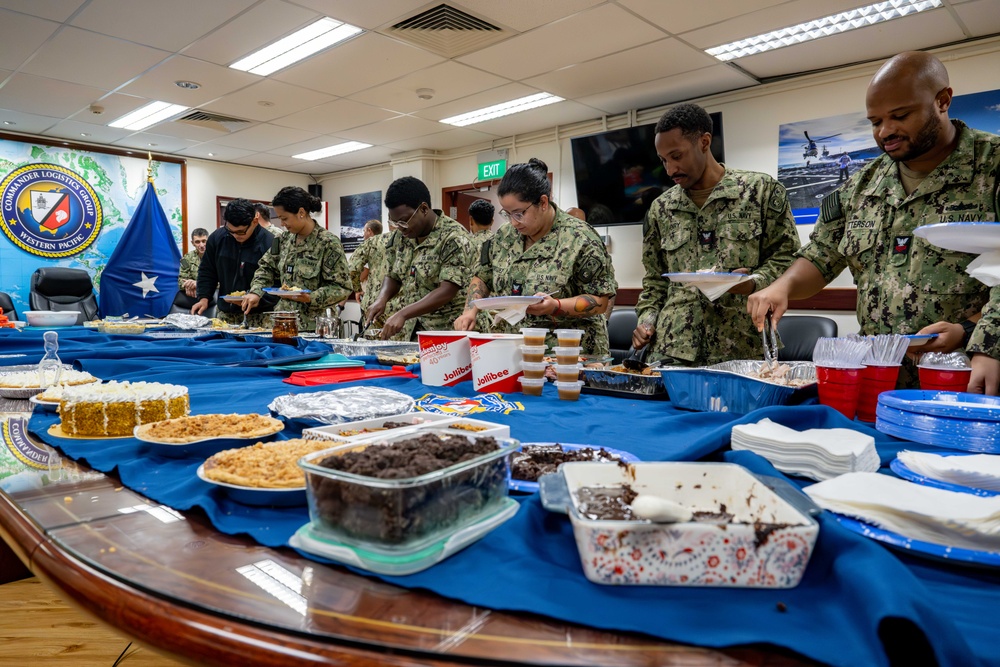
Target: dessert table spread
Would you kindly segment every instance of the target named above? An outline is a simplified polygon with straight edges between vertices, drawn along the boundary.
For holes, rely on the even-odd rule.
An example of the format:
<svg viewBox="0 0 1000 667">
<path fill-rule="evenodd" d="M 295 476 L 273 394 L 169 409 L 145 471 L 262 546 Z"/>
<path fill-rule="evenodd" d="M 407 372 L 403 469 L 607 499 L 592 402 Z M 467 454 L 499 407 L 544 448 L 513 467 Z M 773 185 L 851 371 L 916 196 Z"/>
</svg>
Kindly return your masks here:
<svg viewBox="0 0 1000 667">
<path fill-rule="evenodd" d="M 421 573 L 400 577 L 355 573 L 407 589 L 427 591 L 483 609 L 533 614 L 611 632 L 637 632 L 670 641 L 707 647 L 775 646 L 814 660 L 836 665 L 887 664 L 902 651 L 930 650 L 942 665 L 1000 664 L 993 619 L 1000 604 L 1000 578 L 995 571 L 924 560 L 893 551 L 845 529 L 828 512 L 820 515 L 820 538 L 801 584 L 793 589 L 752 589 L 688 587 L 600 586 L 585 580 L 568 518 L 543 510 L 537 494 L 521 496 L 519 513 L 480 541 Z M 515 410 L 477 413 L 473 417 L 509 425 L 512 437 L 525 442 L 563 442 L 612 447 L 633 453 L 642 460 L 722 460 L 736 462 L 756 472 L 781 476 L 767 461 L 750 452 L 728 450 L 731 426 L 767 418 L 794 429 L 848 427 L 874 436 L 884 471 L 900 449 L 920 450 L 923 446 L 891 438 L 821 405 L 765 408 L 744 416 L 676 410 L 667 402 L 583 395 L 578 402 L 558 401 L 554 387 L 546 386 L 542 397 L 505 394 Z M 108 336 L 76 329 L 59 332 L 61 360 L 106 380 L 138 380 L 179 384 L 189 387 L 192 414 L 224 412 L 264 413 L 276 395 L 325 390 L 344 386 L 296 387 L 281 381 L 288 375 L 275 368 L 219 365 L 320 352 L 327 348 L 318 341 L 302 341 L 297 348 L 215 334 L 192 339 L 158 340 L 140 336 Z M 268 547 L 284 547 L 293 533 L 310 519 L 306 507 L 264 508 L 238 504 L 194 474 L 203 459 L 160 457 L 135 438 L 91 440 L 54 437 L 47 429 L 59 420 L 55 414 L 35 411 L 28 426 L 32 436 L 96 470 L 117 475 L 126 489 L 178 511 L 199 510 L 215 530 Z M 25 354 L 1 359 L 0 364 L 31 364 L 41 358 L 41 332 L 0 332 L 0 354 Z M 425 387 L 418 379 L 390 378 L 371 383 L 419 398 L 429 394 L 476 401 L 471 381 L 451 387 Z M 298 438 L 301 428 L 290 422 L 278 438 Z M 303 552 L 321 568 L 340 568 Z M 801 487 L 810 481 L 790 478 Z"/>
</svg>

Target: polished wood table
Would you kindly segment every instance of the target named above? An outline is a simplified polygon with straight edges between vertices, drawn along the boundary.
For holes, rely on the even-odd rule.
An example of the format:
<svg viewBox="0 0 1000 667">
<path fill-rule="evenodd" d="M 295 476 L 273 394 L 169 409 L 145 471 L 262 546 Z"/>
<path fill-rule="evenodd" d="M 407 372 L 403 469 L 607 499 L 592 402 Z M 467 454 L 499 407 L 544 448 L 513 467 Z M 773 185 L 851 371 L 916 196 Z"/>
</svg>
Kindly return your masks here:
<svg viewBox="0 0 1000 667">
<path fill-rule="evenodd" d="M 656 666 L 660 665 L 812 665 L 803 658 L 766 647 L 715 650 L 672 644 L 640 635 L 601 631 L 532 615 L 492 611 L 418 591 L 408 590 L 303 558 L 291 549 L 263 548 L 247 537 L 226 535 L 215 530 L 201 512 L 178 513 L 122 487 L 117 480 L 54 454 L 48 471 L 37 471 L 37 482 L 0 493 L 0 535 L 32 571 L 92 615 L 152 647 L 193 664 L 226 665 L 387 665 L 391 666 L 489 664 Z"/>
</svg>

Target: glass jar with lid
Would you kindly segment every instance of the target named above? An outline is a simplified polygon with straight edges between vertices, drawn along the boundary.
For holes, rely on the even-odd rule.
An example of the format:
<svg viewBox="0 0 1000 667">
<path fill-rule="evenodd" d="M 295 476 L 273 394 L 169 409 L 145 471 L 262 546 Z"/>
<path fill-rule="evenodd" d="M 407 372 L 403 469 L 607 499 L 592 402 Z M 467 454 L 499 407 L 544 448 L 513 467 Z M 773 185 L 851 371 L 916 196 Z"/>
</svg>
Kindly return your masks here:
<svg viewBox="0 0 1000 667">
<path fill-rule="evenodd" d="M 271 313 L 273 325 L 272 326 L 272 340 L 277 343 L 295 344 L 295 339 L 298 335 L 298 313 L 295 311 L 276 311 Z"/>
</svg>

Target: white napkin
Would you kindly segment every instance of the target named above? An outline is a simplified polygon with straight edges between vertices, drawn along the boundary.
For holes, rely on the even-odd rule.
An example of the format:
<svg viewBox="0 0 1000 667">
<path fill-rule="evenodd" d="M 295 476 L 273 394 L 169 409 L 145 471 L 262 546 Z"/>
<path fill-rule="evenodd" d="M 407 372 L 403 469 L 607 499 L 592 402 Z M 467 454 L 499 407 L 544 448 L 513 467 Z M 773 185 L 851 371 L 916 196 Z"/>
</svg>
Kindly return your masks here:
<svg viewBox="0 0 1000 667">
<path fill-rule="evenodd" d="M 522 305 L 509 307 L 496 313 L 493 320 L 494 325 L 498 324 L 503 319 L 511 325 L 515 325 L 526 317 L 526 311 L 528 307 L 535 304 L 526 304 Z"/>
<path fill-rule="evenodd" d="M 709 300 L 713 302 L 729 291 L 734 286 L 753 279 L 757 274 L 747 275 L 738 280 L 717 284 L 698 283 L 698 282 L 691 283 L 701 291 Z"/>
<path fill-rule="evenodd" d="M 967 274 L 988 286 L 993 287 L 1000 284 L 1000 251 L 993 251 L 979 255 L 975 260 L 968 264 L 966 271 Z"/>
<path fill-rule="evenodd" d="M 839 428 L 829 429 L 810 429 L 800 432 L 764 418 L 757 423 L 737 425 L 732 428 L 731 445 L 733 450 L 750 450 L 766 458 L 778 469 L 784 472 L 820 480 L 829 479 L 849 472 L 878 470 L 880 463 L 873 437 L 850 429 Z"/>
<path fill-rule="evenodd" d="M 1000 492 L 1000 456 L 985 454 L 946 456 L 929 453 L 904 450 L 897 455 L 898 459 L 914 472 L 925 477 L 953 484 Z"/>
<path fill-rule="evenodd" d="M 983 497 L 924 486 L 877 473 L 860 472 L 843 475 L 805 488 L 805 492 L 821 507 L 837 513 L 858 518 L 909 538 L 943 545 L 985 551 L 1000 551 L 1000 497 Z"/>
</svg>

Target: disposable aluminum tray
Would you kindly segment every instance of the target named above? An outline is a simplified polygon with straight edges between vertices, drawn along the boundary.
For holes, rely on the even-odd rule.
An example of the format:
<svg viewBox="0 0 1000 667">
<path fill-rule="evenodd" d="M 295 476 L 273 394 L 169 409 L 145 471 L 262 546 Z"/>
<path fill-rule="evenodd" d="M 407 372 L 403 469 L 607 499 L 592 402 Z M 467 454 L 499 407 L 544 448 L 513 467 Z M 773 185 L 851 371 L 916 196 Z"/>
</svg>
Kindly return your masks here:
<svg viewBox="0 0 1000 667">
<path fill-rule="evenodd" d="M 323 339 L 323 342 L 331 346 L 334 353 L 343 354 L 347 356 L 374 356 L 380 353 L 387 354 L 416 354 L 420 351 L 418 343 L 410 342 L 372 340 L 332 339 Z"/>
<path fill-rule="evenodd" d="M 665 388 L 663 380 L 659 374 L 643 375 L 607 369 L 586 368 L 582 370 L 585 386 L 595 389 L 609 390 L 646 395 L 651 395 L 664 392 Z"/>
<path fill-rule="evenodd" d="M 795 380 L 805 380 L 809 383 L 801 386 L 789 386 L 757 377 L 765 362 L 757 360 L 735 360 L 698 368 L 663 368 L 659 369 L 672 403 L 675 407 L 700 411 L 715 411 L 745 414 L 762 407 L 800 403 L 804 400 L 816 395 L 815 366 L 812 362 L 783 362 L 789 369 L 786 377 Z"/>
</svg>

